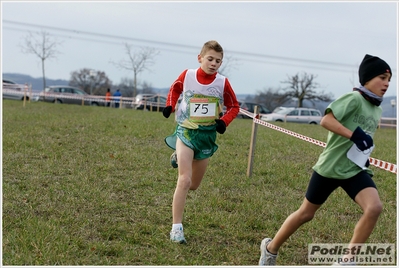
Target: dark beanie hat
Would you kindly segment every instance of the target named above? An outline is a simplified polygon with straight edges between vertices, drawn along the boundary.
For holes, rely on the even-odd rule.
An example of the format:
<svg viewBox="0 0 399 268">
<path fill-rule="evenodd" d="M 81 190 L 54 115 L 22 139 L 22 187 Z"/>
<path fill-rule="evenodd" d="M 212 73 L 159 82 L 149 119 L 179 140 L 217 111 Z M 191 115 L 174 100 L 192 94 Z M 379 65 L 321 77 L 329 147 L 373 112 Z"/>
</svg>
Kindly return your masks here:
<svg viewBox="0 0 399 268">
<path fill-rule="evenodd" d="M 364 84 L 372 79 L 377 76 L 384 73 L 389 73 L 392 75 L 391 69 L 389 65 L 383 60 L 378 57 L 367 54 L 366 54 L 361 63 L 359 67 L 359 80 L 360 84 L 364 86 Z"/>
</svg>

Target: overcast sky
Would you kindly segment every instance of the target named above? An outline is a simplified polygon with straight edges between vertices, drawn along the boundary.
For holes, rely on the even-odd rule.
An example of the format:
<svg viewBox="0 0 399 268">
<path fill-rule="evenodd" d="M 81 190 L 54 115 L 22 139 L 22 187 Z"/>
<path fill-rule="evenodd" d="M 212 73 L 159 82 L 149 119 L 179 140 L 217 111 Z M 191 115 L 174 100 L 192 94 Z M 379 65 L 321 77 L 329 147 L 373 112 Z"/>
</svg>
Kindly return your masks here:
<svg viewBox="0 0 399 268">
<path fill-rule="evenodd" d="M 156 88 L 168 88 L 184 69 L 199 67 L 197 56 L 203 44 L 212 39 L 219 41 L 225 51 L 225 58 L 231 58 L 227 75 L 237 94 L 248 93 L 254 94 L 264 89 L 284 87 L 287 77 L 305 72 L 317 76 L 315 82 L 320 85 L 319 90 L 337 97 L 349 91 L 358 84 L 358 66 L 366 53 L 378 56 L 388 62 L 394 73 L 387 96 L 397 95 L 398 37 L 398 3 L 393 2 L 208 2 L 59 2 L 34 2 L 2 1 L 2 37 L 2 73 L 19 73 L 42 78 L 40 59 L 36 55 L 22 53 L 20 46 L 29 32 L 34 33 L 44 30 L 62 44 L 57 48 L 61 52 L 56 59 L 47 60 L 45 64 L 46 78 L 70 80 L 71 72 L 87 68 L 105 72 L 114 85 L 120 83 L 123 78 L 133 78 L 133 74 L 126 70 L 120 70 L 110 63 L 128 59 L 123 44 L 134 45 L 137 50 L 143 47 L 151 47 L 159 51 L 151 70 L 140 73 L 138 82 L 146 82 Z"/>
</svg>

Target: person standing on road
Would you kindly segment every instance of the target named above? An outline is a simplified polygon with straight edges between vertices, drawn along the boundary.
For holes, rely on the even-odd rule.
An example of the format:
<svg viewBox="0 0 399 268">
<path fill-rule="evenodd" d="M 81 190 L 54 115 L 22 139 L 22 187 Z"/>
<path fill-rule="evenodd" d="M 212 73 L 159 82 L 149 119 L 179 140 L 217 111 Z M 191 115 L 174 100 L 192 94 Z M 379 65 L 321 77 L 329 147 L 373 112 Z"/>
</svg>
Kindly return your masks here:
<svg viewBox="0 0 399 268">
<path fill-rule="evenodd" d="M 329 130 L 326 146 L 313 167 L 313 171 L 303 203 L 298 210 L 289 215 L 273 238 L 266 238 L 262 240 L 260 247 L 261 255 L 258 265 L 275 265 L 278 251 L 284 242 L 303 224 L 313 219 L 315 213 L 327 199 L 333 191 L 340 187 L 349 195 L 351 199 L 359 205 L 362 210 L 363 214 L 355 226 L 354 232 L 348 247 L 354 244 L 361 244 L 366 242 L 375 226 L 382 210 L 382 206 L 376 186 L 372 178 L 373 174 L 372 170 L 368 169 L 369 163 L 367 159 L 362 163 L 358 162 L 359 157 L 351 157 L 346 153 L 350 150 L 362 155 L 371 152 L 373 145 L 373 138 L 382 114 L 382 109 L 380 105 L 387 90 L 392 76 L 391 69 L 385 61 L 375 56 L 366 54 L 359 67 L 359 77 L 360 85 L 354 88 L 352 92 L 344 94 L 328 106 L 322 119 L 320 125 Z M 355 265 L 356 255 L 344 255 L 341 259 L 347 261 L 334 263 L 336 265 Z"/>
<path fill-rule="evenodd" d="M 188 191 L 197 189 L 201 183 L 211 156 L 219 149 L 216 143 L 216 132 L 223 134 L 228 126 L 238 114 L 239 106 L 236 96 L 227 78 L 217 72 L 222 63 L 223 57 L 223 49 L 218 42 L 212 40 L 204 44 L 198 58 L 200 65 L 199 69 L 187 69 L 181 73 L 172 85 L 167 97 L 166 107 L 163 111 L 163 116 L 167 118 L 175 111 L 175 107 L 182 93 L 182 100 L 176 112 L 177 127 L 173 134 L 165 138 L 166 145 L 175 150 L 171 157 L 171 163 L 173 167 L 178 168 L 178 176 L 177 185 L 173 196 L 172 209 L 173 222 L 170 237 L 171 241 L 182 244 L 186 243 L 182 226 L 184 208 Z M 222 105 L 226 106 L 226 113 L 221 115 Z"/>
</svg>

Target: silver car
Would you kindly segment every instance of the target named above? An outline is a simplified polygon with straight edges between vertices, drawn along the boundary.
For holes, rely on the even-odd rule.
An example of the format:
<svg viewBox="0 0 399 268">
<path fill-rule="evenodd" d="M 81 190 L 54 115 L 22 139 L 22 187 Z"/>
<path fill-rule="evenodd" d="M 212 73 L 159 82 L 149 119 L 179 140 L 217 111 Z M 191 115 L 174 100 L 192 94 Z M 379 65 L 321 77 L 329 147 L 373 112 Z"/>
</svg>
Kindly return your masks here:
<svg viewBox="0 0 399 268">
<path fill-rule="evenodd" d="M 280 122 L 293 122 L 297 123 L 316 124 L 320 124 L 322 116 L 321 112 L 318 109 L 299 107 L 301 108 L 289 107 L 291 108 L 287 108 L 281 109 L 276 112 L 264 115 L 261 116 L 261 120 L 267 121 Z"/>
<path fill-rule="evenodd" d="M 264 105 L 252 102 L 242 101 L 238 101 L 239 104 L 241 109 L 245 110 L 251 113 L 254 113 L 255 107 L 256 106 L 258 106 L 260 116 L 267 114 L 271 113 L 270 112 Z M 237 118 L 246 118 L 248 119 L 252 117 L 250 117 L 240 112 L 239 112 L 237 116 Z"/>
<path fill-rule="evenodd" d="M 30 91 L 27 85 L 18 84 L 11 80 L 9 80 L 3 79 L 2 88 L 2 98 L 5 99 L 17 100 L 21 100 L 23 101 L 25 97 L 27 102 L 28 100 L 37 101 L 39 100 L 39 96 L 37 93 L 35 94 Z"/>
<path fill-rule="evenodd" d="M 167 97 L 156 94 L 137 94 L 134 109 L 138 110 L 157 111 L 163 111 L 163 110 L 166 106 Z"/>
<path fill-rule="evenodd" d="M 69 86 L 50 86 L 40 93 L 40 100 L 46 102 L 58 103 L 86 105 L 97 106 L 104 106 L 105 100 L 103 96 L 90 95 L 78 88 Z"/>
</svg>

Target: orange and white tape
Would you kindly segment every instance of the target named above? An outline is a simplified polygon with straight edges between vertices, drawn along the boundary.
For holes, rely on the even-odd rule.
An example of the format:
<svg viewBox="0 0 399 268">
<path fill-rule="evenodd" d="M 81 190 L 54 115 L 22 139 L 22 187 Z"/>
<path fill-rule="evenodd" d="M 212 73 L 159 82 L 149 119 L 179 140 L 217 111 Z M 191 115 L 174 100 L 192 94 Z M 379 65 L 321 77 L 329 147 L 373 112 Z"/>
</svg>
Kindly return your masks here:
<svg viewBox="0 0 399 268">
<path fill-rule="evenodd" d="M 253 118 L 254 122 L 256 123 L 267 127 L 281 132 L 306 141 L 315 144 L 319 146 L 323 147 L 327 146 L 325 142 L 319 141 L 314 139 L 294 132 L 283 128 L 262 120 L 256 118 L 254 114 L 240 108 L 240 112 L 252 118 Z M 397 174 L 397 165 L 387 162 L 370 157 L 369 159 L 370 165 L 372 165 L 384 170 Z"/>
</svg>

